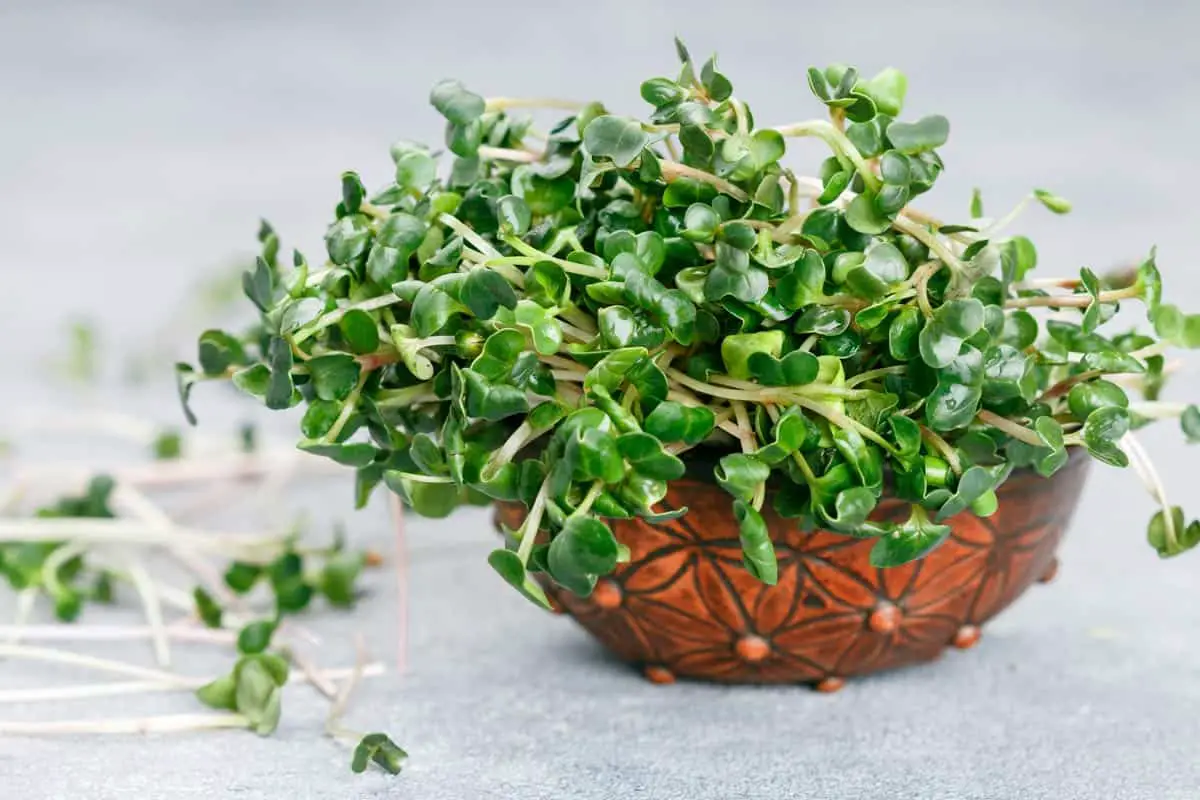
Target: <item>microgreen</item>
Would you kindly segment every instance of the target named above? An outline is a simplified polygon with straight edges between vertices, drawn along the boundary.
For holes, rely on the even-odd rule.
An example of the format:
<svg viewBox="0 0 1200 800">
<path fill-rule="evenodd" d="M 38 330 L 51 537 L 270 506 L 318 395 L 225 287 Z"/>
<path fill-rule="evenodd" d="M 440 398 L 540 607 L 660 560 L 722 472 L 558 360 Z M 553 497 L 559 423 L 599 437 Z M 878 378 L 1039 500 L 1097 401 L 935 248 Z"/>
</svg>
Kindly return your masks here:
<svg viewBox="0 0 1200 800">
<path fill-rule="evenodd" d="M 434 86 L 430 102 L 445 119 L 447 155 L 410 142 L 394 146 L 395 180 L 368 198 L 356 174 L 345 173 L 321 268 L 296 255 L 291 272 L 279 266 L 274 235 L 243 286 L 261 321 L 247 336 L 208 330 L 201 337 L 198 367 L 177 368 L 184 408 L 197 381 L 227 379 L 272 409 L 304 405 L 301 448 L 357 470 L 356 504 L 383 483 L 420 514 L 443 517 L 461 504 L 519 500 L 529 515 L 488 560 L 504 579 L 535 602 L 547 602 L 531 575 L 539 572 L 581 595 L 618 564 L 622 546 L 603 519 L 663 521 L 685 512 L 664 505 L 668 482 L 681 478 L 689 462 L 710 464 L 738 522 L 746 569 L 767 584 L 778 572 L 763 505 L 808 524 L 875 540 L 873 563 L 888 567 L 920 558 L 944 541 L 950 516 L 994 513 L 1000 487 L 1016 467 L 1053 475 L 1075 447 L 1112 466 L 1131 463 L 1132 430 L 1151 419 L 1175 415 L 1190 439 L 1200 436 L 1196 407 L 1159 403 L 1166 346 L 1200 346 L 1200 319 L 1162 301 L 1162 279 L 1153 255 L 1119 286 L 1087 269 L 1068 279 L 1032 279 L 1038 253 L 1027 237 L 1002 234 L 1017 212 L 991 222 L 976 189 L 967 220 L 942 222 L 912 206 L 938 182 L 951 126 L 943 115 L 906 116 L 907 78 L 891 67 L 868 79 L 851 66 L 812 67 L 804 76 L 826 118 L 762 127 L 713 58 L 698 66 L 680 43 L 678 77 L 652 77 L 639 86 L 648 117 L 615 116 L 595 102 L 560 120 L 545 138 L 528 136 L 529 120 L 510 111 L 539 102 L 484 97 L 449 79 Z M 236 566 L 226 580 L 238 592 L 266 578 L 279 594 L 281 614 L 319 590 L 338 603 L 353 565 L 338 566 L 311 583 L 276 565 L 262 571 Z M 784 164 L 789 138 L 818 138 L 831 151 L 814 178 L 799 178 Z M 1157 550 L 1174 555 L 1196 542 L 1169 511 L 1151 524 Z M 1144 307 L 1149 333 L 1100 333 L 1131 300 Z M 904 522 L 877 521 L 873 510 L 886 493 L 912 504 Z M 1115 375 L 1142 374 L 1148 403 L 1134 403 Z M 1061 215 L 1071 204 L 1040 188 L 1025 198 Z"/>
</svg>

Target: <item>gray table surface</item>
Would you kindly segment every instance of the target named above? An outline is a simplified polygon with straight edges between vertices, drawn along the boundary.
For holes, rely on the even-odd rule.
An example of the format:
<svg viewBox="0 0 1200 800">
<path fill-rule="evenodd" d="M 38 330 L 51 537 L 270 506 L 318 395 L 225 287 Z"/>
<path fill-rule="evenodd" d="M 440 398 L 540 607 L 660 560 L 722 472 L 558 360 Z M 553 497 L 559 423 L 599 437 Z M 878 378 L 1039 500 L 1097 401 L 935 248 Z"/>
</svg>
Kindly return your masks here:
<svg viewBox="0 0 1200 800">
<path fill-rule="evenodd" d="M 674 70 L 669 34 L 679 32 L 698 54 L 719 49 L 723 67 L 763 120 L 786 121 L 815 113 L 802 77 L 807 64 L 857 60 L 868 71 L 893 63 L 911 76 L 910 113 L 944 112 L 953 121 L 947 172 L 929 208 L 964 215 L 971 186 L 981 185 L 991 210 L 1009 205 L 1031 186 L 1047 185 L 1077 202 L 1066 219 L 1032 211 L 1022 222 L 1051 271 L 1107 266 L 1139 257 L 1155 242 L 1171 294 L 1200 305 L 1194 254 L 1200 113 L 1195 103 L 1200 7 L 1182 2 L 1115 3 L 693 3 L 477 4 L 30 2 L 7 0 L 0 7 L 0 360 L 4 367 L 0 419 L 21 408 L 132 408 L 150 420 L 179 421 L 167 378 L 132 392 L 111 376 L 105 388 L 83 395 L 43 379 L 67 318 L 94 319 L 113 348 L 144 347 L 198 277 L 249 251 L 258 215 L 267 215 L 290 243 L 315 253 L 343 168 L 357 168 L 374 184 L 386 179 L 390 139 L 441 137 L 424 95 L 433 80 L 456 75 L 484 93 L 604 97 L 616 109 L 638 110 L 637 83 L 645 76 Z M 853 682 L 832 697 L 797 688 L 658 687 L 608 657 L 567 620 L 539 615 L 491 574 L 483 559 L 493 542 L 487 514 L 470 510 L 443 522 L 411 522 L 409 670 L 371 681 L 350 716 L 352 724 L 390 729 L 413 755 L 403 778 L 348 775 L 345 752 L 318 736 L 322 705 L 293 692 L 278 736 L 266 739 L 235 732 L 142 738 L 0 739 L 0 798 L 410 797 L 431 800 L 578 798 L 1200 798 L 1200 657 L 1199 556 L 1162 564 L 1142 541 L 1150 505 L 1130 475 L 1098 468 L 1066 543 L 1060 580 L 1032 592 L 987 629 L 979 647 L 926 666 Z M 303 498 L 320 513 L 346 517 L 355 542 L 386 547 L 392 539 L 381 506 L 347 517 L 349 484 L 340 479 L 317 486 Z M 0 708 L 3 719 L 190 709 L 188 698 L 157 696 L 77 706 Z M 396 646 L 396 582 L 380 574 L 356 624 L 382 655 Z M 1172 430 L 1148 435 L 1175 496 L 1187 498 L 1196 475 Z M 251 410 L 208 393 L 198 404 L 211 431 Z M 43 685 L 56 670 L 0 663 L 2 686 Z M 1176 381 L 1171 397 L 1200 396 L 1194 369 Z M 335 644 L 348 638 L 337 617 L 313 623 Z M 223 660 L 196 649 L 195 674 L 217 669 Z"/>
</svg>

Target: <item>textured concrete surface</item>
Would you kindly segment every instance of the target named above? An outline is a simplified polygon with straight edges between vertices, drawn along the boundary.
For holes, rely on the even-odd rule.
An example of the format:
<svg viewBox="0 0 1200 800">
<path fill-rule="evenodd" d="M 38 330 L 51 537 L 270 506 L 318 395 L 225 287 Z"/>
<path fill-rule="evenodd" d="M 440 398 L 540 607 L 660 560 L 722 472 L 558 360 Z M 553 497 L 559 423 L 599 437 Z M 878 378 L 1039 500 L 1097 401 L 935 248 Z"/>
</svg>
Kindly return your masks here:
<svg viewBox="0 0 1200 800">
<path fill-rule="evenodd" d="M 0 417 L 32 404 L 72 409 L 126 405 L 161 421 L 178 421 L 167 378 L 135 393 L 113 386 L 84 397 L 43 381 L 44 366 L 69 317 L 90 316 L 113 347 L 145 346 L 199 277 L 249 249 L 258 215 L 268 216 L 291 244 L 315 251 L 343 169 L 358 168 L 373 184 L 387 177 L 387 142 L 399 136 L 437 141 L 440 127 L 424 96 L 433 80 L 456 75 L 486 94 L 538 94 L 604 98 L 616 109 L 636 109 L 638 80 L 674 69 L 669 35 L 679 32 L 697 54 L 719 49 L 723 67 L 762 120 L 785 121 L 815 113 L 802 78 L 807 64 L 855 60 L 869 71 L 892 63 L 910 73 L 910 113 L 941 111 L 953 120 L 946 175 L 928 206 L 948 214 L 964 213 L 971 186 L 980 185 L 990 210 L 1006 207 L 1030 187 L 1045 185 L 1076 201 L 1076 213 L 1061 219 L 1034 212 L 1022 222 L 1049 269 L 1103 268 L 1139 256 L 1157 242 L 1169 292 L 1200 306 L 1200 278 L 1193 265 L 1200 112 L 1192 102 L 1200 56 L 1193 41 L 1200 11 L 1187 3 L 712 3 L 503 4 L 34 2 L 7 0 L 0 5 L 0 351 Z M 410 669 L 369 683 L 349 721 L 392 731 L 413 755 L 403 778 L 349 775 L 344 752 L 318 736 L 322 706 L 293 691 L 279 736 L 264 740 L 236 732 L 141 738 L 0 739 L 0 798 L 346 798 L 350 797 L 715 800 L 730 798 L 1200 798 L 1200 677 L 1198 556 L 1161 564 L 1141 538 L 1151 506 L 1130 475 L 1098 468 L 1066 545 L 1059 581 L 1036 589 L 987 630 L 980 646 L 928 666 L 851 683 L 832 697 L 797 688 L 653 687 L 607 657 L 566 620 L 540 616 L 491 575 L 483 559 L 493 540 L 484 512 L 412 524 Z M 0 720 L 192 709 L 187 698 L 156 696 L 91 704 L 0 708 Z M 359 622 L 378 653 L 395 647 L 395 585 L 382 574 Z M 1175 496 L 1187 498 L 1195 483 L 1192 457 L 1170 430 L 1148 435 Z M 356 542 L 390 542 L 381 508 L 348 519 Z M 197 404 L 212 430 L 250 411 L 209 392 Z M 327 515 L 345 515 L 349 487 L 340 480 L 304 498 Z M 53 671 L 5 662 L 0 677 L 5 688 L 47 683 Z M 1173 385 L 1172 398 L 1200 397 L 1194 368 Z M 335 617 L 321 619 L 331 644 L 347 640 Z M 196 675 L 222 663 L 197 650 Z"/>
</svg>

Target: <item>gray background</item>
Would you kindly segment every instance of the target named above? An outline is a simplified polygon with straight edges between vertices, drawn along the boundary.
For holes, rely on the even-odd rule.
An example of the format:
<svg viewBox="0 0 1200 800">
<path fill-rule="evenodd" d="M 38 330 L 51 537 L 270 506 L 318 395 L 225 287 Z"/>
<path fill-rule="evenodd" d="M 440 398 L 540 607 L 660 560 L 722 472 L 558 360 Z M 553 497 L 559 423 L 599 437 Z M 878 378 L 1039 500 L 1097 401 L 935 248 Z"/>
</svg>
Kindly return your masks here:
<svg viewBox="0 0 1200 800">
<path fill-rule="evenodd" d="M 0 2 L 0 315 L 1 414 L 32 405 L 70 409 L 128 407 L 157 420 L 179 422 L 167 377 L 133 392 L 115 380 L 85 396 L 43 379 L 68 318 L 94 319 L 110 348 L 145 347 L 200 277 L 251 251 L 257 216 L 267 216 L 292 244 L 315 255 L 345 168 L 356 168 L 375 186 L 388 177 L 387 143 L 398 137 L 439 141 L 441 125 L 424 100 L 430 83 L 453 75 L 483 93 L 603 98 L 614 110 L 640 111 L 639 80 L 676 69 L 669 36 L 678 31 L 701 58 L 712 49 L 761 122 L 784 122 L 816 114 L 802 77 L 806 65 L 848 60 L 869 73 L 891 63 L 910 74 L 909 114 L 944 112 L 953 124 L 945 175 L 927 205 L 933 211 L 963 217 L 971 187 L 979 185 L 993 214 L 1042 184 L 1076 201 L 1068 218 L 1032 211 L 1018 226 L 1038 242 L 1045 274 L 1108 267 L 1139 257 L 1156 242 L 1170 294 L 1197 301 L 1195 184 L 1200 177 L 1197 6 L 1188 3 L 634 2 L 448 4 L 264 2 Z M 368 684 L 351 721 L 392 731 L 413 755 L 404 777 L 349 776 L 343 752 L 314 732 L 323 709 L 296 691 L 276 739 L 232 733 L 142 739 L 0 739 L 0 798 L 306 797 L 519 798 L 1200 798 L 1197 556 L 1162 564 L 1142 540 L 1151 505 L 1130 474 L 1097 468 L 1064 550 L 1062 576 L 990 625 L 980 646 L 928 666 L 855 682 L 833 697 L 793 688 L 656 687 L 609 659 L 566 620 L 543 618 L 491 575 L 482 558 L 493 543 L 486 514 L 467 511 L 450 522 L 412 522 L 410 670 Z M 1188 452 L 1168 425 L 1146 436 L 1177 498 L 1196 486 Z M 380 653 L 394 646 L 395 586 L 382 575 L 359 623 Z M 211 430 L 252 411 L 215 393 L 202 393 L 197 405 Z M 357 542 L 390 542 L 384 513 L 377 507 L 349 519 Z M 307 499 L 335 516 L 348 508 L 348 486 L 337 480 Z M 49 671 L 2 663 L 2 685 L 42 684 Z M 15 719 L 103 712 L 99 703 L 85 708 L 0 709 Z M 1200 397 L 1194 369 L 1175 382 L 1170 398 Z M 156 698 L 145 708 L 189 710 L 187 698 Z M 224 663 L 198 653 L 197 674 Z M 816 150 L 799 148 L 794 164 L 815 163 Z M 317 624 L 344 640 L 335 618 Z"/>
</svg>

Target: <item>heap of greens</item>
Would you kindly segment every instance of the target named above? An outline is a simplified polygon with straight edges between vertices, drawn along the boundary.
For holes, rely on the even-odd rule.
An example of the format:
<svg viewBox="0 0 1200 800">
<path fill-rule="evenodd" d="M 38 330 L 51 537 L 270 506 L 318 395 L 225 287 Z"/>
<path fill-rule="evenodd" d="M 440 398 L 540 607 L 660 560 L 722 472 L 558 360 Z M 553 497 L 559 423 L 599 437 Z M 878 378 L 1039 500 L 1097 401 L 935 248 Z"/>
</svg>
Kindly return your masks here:
<svg viewBox="0 0 1200 800">
<path fill-rule="evenodd" d="M 716 463 L 713 478 L 731 497 L 749 572 L 768 584 L 778 573 L 763 503 L 799 524 L 875 539 L 872 562 L 887 567 L 920 558 L 947 538 L 946 519 L 962 511 L 991 515 L 998 488 L 1015 468 L 1053 475 L 1076 446 L 1109 465 L 1133 465 L 1163 506 L 1149 525 L 1150 542 L 1165 557 L 1200 543 L 1200 525 L 1171 505 L 1131 431 L 1155 418 L 1178 417 L 1189 439 L 1200 435 L 1200 410 L 1159 401 L 1167 347 L 1200 345 L 1200 319 L 1163 302 L 1154 256 L 1121 275 L 1032 279 L 1037 257 L 1032 241 L 1003 232 L 1030 200 L 1063 214 L 1069 203 L 1039 189 L 1003 218 L 987 219 L 977 192 L 963 222 L 943 223 L 909 205 L 936 184 L 949 125 L 942 115 L 900 121 L 908 81 L 893 68 L 868 79 L 842 64 L 808 71 L 808 84 L 828 118 L 762 128 L 712 58 L 699 68 L 679 43 L 680 73 L 643 82 L 640 95 L 652 109 L 645 121 L 609 113 L 598 103 L 480 97 L 453 80 L 436 84 L 429 99 L 446 120 L 445 154 L 408 141 L 391 146 L 395 180 L 371 195 L 355 173 L 346 173 L 320 267 L 296 253 L 291 269 L 279 265 L 279 239 L 267 224 L 259 231 L 264 253 L 243 285 L 262 320 L 244 336 L 210 329 L 199 338 L 199 366 L 178 365 L 183 403 L 198 380 L 227 379 L 274 410 L 304 405 L 301 448 L 356 469 L 359 505 L 382 482 L 422 515 L 443 516 L 463 502 L 520 501 L 529 509 L 524 523 L 490 559 L 493 568 L 532 600 L 546 601 L 531 573 L 541 572 L 580 595 L 628 556 L 604 519 L 669 520 L 687 512 L 661 506 L 669 482 L 685 475 L 685 463 Z M 817 137 L 832 151 L 814 178 L 797 175 L 783 162 L 788 138 Z M 1097 332 L 1130 299 L 1144 308 L 1148 332 Z M 872 512 L 885 493 L 911 503 L 911 514 L 898 524 L 873 521 Z M 515 109 L 564 109 L 570 114 L 543 133 Z"/>
</svg>

